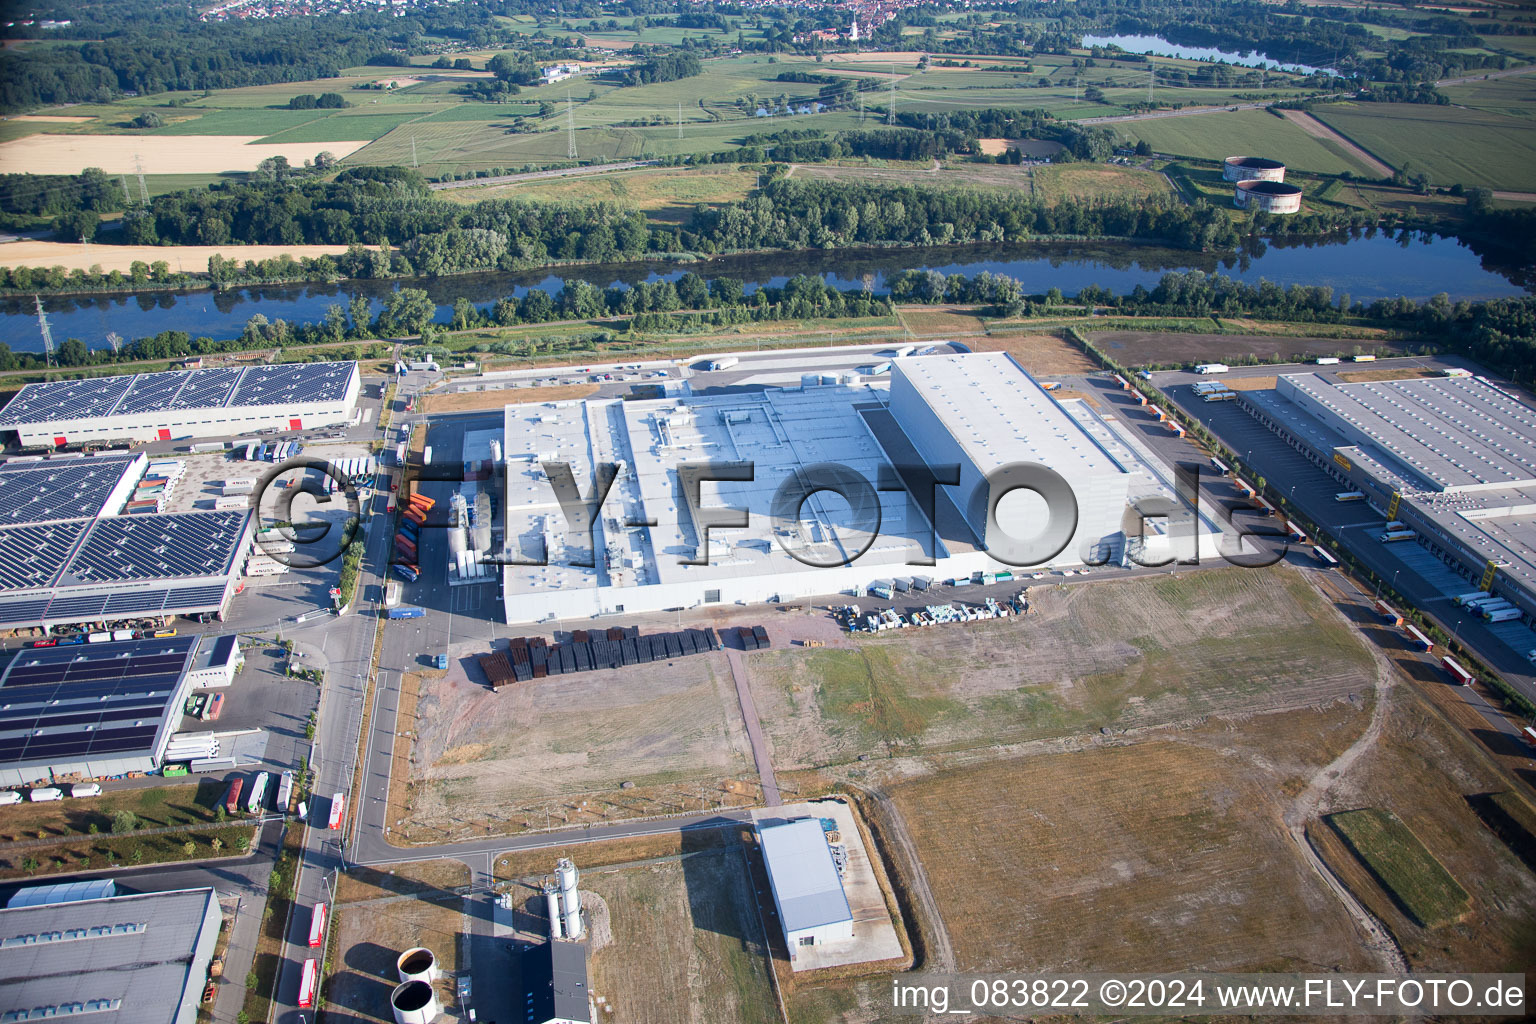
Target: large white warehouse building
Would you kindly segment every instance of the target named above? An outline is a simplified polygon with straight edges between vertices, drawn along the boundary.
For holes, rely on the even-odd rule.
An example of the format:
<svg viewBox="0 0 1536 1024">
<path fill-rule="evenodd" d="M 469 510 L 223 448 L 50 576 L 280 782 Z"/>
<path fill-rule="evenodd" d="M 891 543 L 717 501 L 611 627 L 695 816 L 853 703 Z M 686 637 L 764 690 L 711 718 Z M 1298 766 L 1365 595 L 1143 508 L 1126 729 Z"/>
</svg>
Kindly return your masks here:
<svg viewBox="0 0 1536 1024">
<path fill-rule="evenodd" d="M 795 961 L 801 948 L 850 940 L 854 937 L 853 915 L 821 822 L 815 818 L 773 824 L 758 824 L 758 838 L 790 960 Z"/>
<path fill-rule="evenodd" d="M 865 377 L 854 383 L 730 391 L 635 401 L 591 400 L 506 407 L 500 461 L 506 525 L 504 550 L 481 553 L 502 558 L 505 617 L 511 623 L 733 603 L 753 603 L 838 593 L 901 577 L 953 578 L 982 572 L 1121 561 L 1128 546 L 1124 523 L 1129 501 L 1174 495 L 1172 472 L 1123 424 L 1078 400 L 1055 400 L 1005 353 L 977 353 L 896 359 L 889 377 Z M 597 490 L 597 465 L 618 467 L 592 530 L 581 522 L 572 528 L 545 465 L 565 463 L 581 496 Z M 957 485 L 926 487 L 911 466 L 955 467 Z M 689 474 L 705 477 L 689 493 Z"/>
<path fill-rule="evenodd" d="M 348 422 L 360 391 L 360 374 L 356 362 L 254 365 L 151 373 L 27 384 L 0 412 L 0 437 L 14 431 L 23 446 L 60 446 L 96 441 L 146 441 L 238 435 L 264 429 L 299 430 Z"/>
</svg>

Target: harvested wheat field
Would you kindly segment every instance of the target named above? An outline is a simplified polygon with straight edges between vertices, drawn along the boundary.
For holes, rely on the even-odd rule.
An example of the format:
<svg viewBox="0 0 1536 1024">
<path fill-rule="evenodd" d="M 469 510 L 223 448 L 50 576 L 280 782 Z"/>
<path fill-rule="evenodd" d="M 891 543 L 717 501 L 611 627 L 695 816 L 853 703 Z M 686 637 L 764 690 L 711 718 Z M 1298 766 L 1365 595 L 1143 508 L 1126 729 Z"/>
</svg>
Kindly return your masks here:
<svg viewBox="0 0 1536 1024">
<path fill-rule="evenodd" d="M 940 774 L 893 788 L 892 796 L 910 827 L 963 971 L 1375 970 L 1377 964 L 1360 947 L 1352 920 L 1308 864 L 1280 820 L 1287 799 L 1278 793 L 1280 780 L 1298 768 L 1314 770 L 1363 731 L 1367 715 L 1348 703 L 1323 711 L 1297 711 L 1253 719 L 1236 732 L 1224 722 L 1141 744 L 1023 758 Z"/>
<path fill-rule="evenodd" d="M 339 159 L 366 145 L 370 140 L 334 142 L 254 145 L 262 136 L 147 136 L 74 134 L 64 135 L 42 133 L 0 144 L 0 173 L 77 174 L 89 167 L 97 167 L 111 174 L 135 173 L 141 161 L 144 174 L 208 174 L 229 171 L 252 171 L 268 157 L 283 156 L 296 167 L 325 150 Z"/>
<path fill-rule="evenodd" d="M 86 123 L 98 119 L 92 116 L 44 115 L 17 115 L 7 119 L 14 121 L 28 123 L 44 123 L 75 124 Z"/>
<path fill-rule="evenodd" d="M 417 736 L 412 755 L 406 834 L 410 839 L 442 838 L 433 829 L 452 828 L 466 819 L 496 820 L 503 829 L 571 822 L 633 817 L 699 807 L 700 793 L 707 790 L 726 802 L 726 780 L 756 779 L 725 655 L 711 653 L 651 664 L 539 679 L 495 692 L 461 677 L 423 679 L 414 722 Z M 743 786 L 742 801 L 756 796 Z M 634 787 L 620 793 L 625 781 Z"/>
<path fill-rule="evenodd" d="M 494 388 L 484 391 L 461 391 L 423 396 L 420 403 L 421 413 L 440 413 L 500 409 L 507 405 L 571 400 L 585 398 L 599 390 L 597 384 L 583 384 L 511 389 L 507 388 Z"/>
<path fill-rule="evenodd" d="M 779 771 L 851 762 L 860 754 L 953 750 L 1152 726 L 1223 714 L 1247 714 L 1313 705 L 1368 691 L 1373 681 L 1371 657 L 1351 626 L 1293 570 L 1278 567 L 1259 570 L 1228 568 L 1163 578 L 1030 588 L 1033 609 L 1027 617 L 943 626 L 855 640 L 851 649 L 776 650 L 745 655 L 756 704 Z"/>
<path fill-rule="evenodd" d="M 241 262 L 266 260 L 286 254 L 296 259 L 344 253 L 347 245 L 289 245 L 174 246 L 81 244 L 30 240 L 0 244 L 0 266 L 48 268 L 62 266 L 69 270 L 88 270 L 98 266 L 104 273 L 116 270 L 127 274 L 135 262 L 154 263 L 164 260 L 174 272 L 207 273 L 209 259 L 214 255 Z"/>
</svg>

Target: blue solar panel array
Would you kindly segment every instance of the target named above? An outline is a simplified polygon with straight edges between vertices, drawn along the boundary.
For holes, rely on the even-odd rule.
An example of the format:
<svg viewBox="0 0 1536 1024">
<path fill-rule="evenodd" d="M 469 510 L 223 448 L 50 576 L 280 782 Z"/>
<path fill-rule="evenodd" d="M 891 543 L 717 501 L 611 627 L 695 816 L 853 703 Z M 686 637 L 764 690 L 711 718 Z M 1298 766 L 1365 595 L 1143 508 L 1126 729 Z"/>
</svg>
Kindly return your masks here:
<svg viewBox="0 0 1536 1024">
<path fill-rule="evenodd" d="M 151 754 L 162 719 L 171 711 L 197 637 L 174 638 L 40 649 L 22 649 L 0 668 L 0 763 L 52 763 Z"/>
<path fill-rule="evenodd" d="M 51 586 L 57 579 L 92 520 L 75 520 L 63 522 L 0 528 L 0 592 Z"/>
<path fill-rule="evenodd" d="M 357 369 L 353 362 L 260 365 L 152 373 L 77 381 L 42 382 L 26 385 L 0 412 L 0 428 L 47 422 L 175 410 L 211 409 L 232 406 L 282 405 L 298 403 L 340 401 Z"/>
<path fill-rule="evenodd" d="M 67 577 L 82 584 L 128 580 L 159 580 L 224 574 L 231 565 L 237 545 L 245 530 L 249 514 L 246 510 L 224 511 L 132 517 L 114 517 L 97 520 L 65 572 Z"/>
<path fill-rule="evenodd" d="M 337 401 L 344 397 L 349 383 L 356 372 L 356 364 L 347 362 L 304 364 L 280 364 L 248 368 L 229 404 L 233 406 L 280 405 L 295 403 Z"/>
<path fill-rule="evenodd" d="M 236 510 L 74 520 L 0 528 L 0 629 L 46 622 L 108 620 L 219 609 L 249 525 L 250 511 Z M 43 590 L 50 593 L 16 593 Z"/>
<path fill-rule="evenodd" d="M 22 388 L 0 412 L 0 427 L 62 419 L 107 416 L 136 379 L 133 375 L 84 380 L 32 383 Z"/>
<path fill-rule="evenodd" d="M 132 455 L 97 455 L 68 459 L 52 458 L 37 462 L 10 462 L 0 465 L 0 525 L 5 525 L 91 517 L 100 514 L 106 501 L 129 467 L 140 456 Z"/>
</svg>

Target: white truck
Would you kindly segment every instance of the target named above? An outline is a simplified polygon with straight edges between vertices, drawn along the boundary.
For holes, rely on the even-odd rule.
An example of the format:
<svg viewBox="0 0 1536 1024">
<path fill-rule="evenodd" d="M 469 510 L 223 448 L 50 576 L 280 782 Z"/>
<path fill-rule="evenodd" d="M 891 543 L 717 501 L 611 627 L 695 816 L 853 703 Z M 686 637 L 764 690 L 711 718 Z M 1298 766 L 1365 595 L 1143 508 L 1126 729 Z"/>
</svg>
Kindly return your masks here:
<svg viewBox="0 0 1536 1024">
<path fill-rule="evenodd" d="M 1230 367 L 1226 364 L 1216 363 L 1209 363 L 1207 364 L 1199 364 L 1194 367 L 1194 372 L 1200 374 L 1215 374 L 1226 373 L 1230 371 Z"/>
<path fill-rule="evenodd" d="M 724 370 L 736 366 L 739 362 L 739 358 L 734 356 L 726 356 L 713 359 L 705 363 L 705 369 L 713 371 Z"/>
</svg>

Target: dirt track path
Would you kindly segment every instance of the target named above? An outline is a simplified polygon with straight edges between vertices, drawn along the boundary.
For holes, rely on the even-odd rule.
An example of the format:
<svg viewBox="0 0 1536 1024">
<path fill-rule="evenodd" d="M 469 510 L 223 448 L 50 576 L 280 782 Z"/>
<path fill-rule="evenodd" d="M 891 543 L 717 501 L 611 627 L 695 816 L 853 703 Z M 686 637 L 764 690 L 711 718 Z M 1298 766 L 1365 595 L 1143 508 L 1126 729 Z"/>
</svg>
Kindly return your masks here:
<svg viewBox="0 0 1536 1024">
<path fill-rule="evenodd" d="M 921 967 L 925 971 L 944 973 L 955 973 L 957 969 L 953 946 L 937 900 L 933 893 L 926 873 L 899 808 L 880 788 L 859 786 L 855 783 L 850 783 L 866 793 L 876 802 L 889 827 L 889 835 L 904 861 L 912 895 L 929 925 L 933 946 Z"/>
<path fill-rule="evenodd" d="M 1318 770 L 1284 816 L 1287 829 L 1304 858 L 1330 889 L 1361 932 L 1367 948 L 1377 957 L 1385 971 L 1401 977 L 1410 973 L 1407 961 L 1399 945 L 1382 923 L 1360 902 L 1321 857 L 1306 836 L 1305 825 L 1316 818 L 1324 800 L 1334 784 L 1349 771 L 1362 755 L 1371 750 L 1381 736 L 1391 704 L 1391 692 L 1395 684 L 1395 668 L 1384 654 L 1372 645 L 1367 645 L 1376 667 L 1375 702 L 1368 727 L 1359 738 L 1331 762 Z M 1319 587 L 1325 599 L 1336 601 L 1341 597 Z"/>
<path fill-rule="evenodd" d="M 1321 140 L 1332 141 L 1347 150 L 1349 154 L 1371 169 L 1379 177 L 1389 177 L 1394 173 L 1394 169 L 1378 159 L 1347 138 L 1305 112 L 1297 110 L 1281 110 L 1282 115 L 1310 135 Z"/>
</svg>

